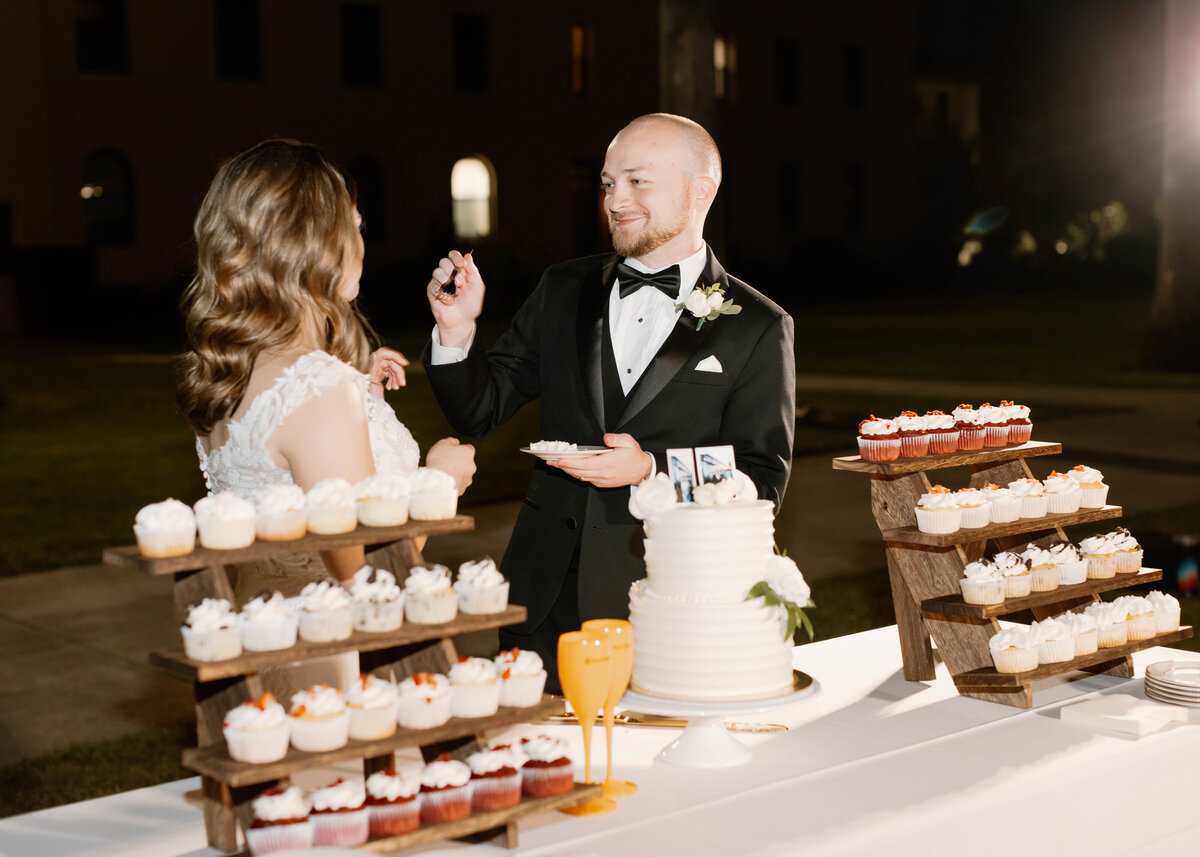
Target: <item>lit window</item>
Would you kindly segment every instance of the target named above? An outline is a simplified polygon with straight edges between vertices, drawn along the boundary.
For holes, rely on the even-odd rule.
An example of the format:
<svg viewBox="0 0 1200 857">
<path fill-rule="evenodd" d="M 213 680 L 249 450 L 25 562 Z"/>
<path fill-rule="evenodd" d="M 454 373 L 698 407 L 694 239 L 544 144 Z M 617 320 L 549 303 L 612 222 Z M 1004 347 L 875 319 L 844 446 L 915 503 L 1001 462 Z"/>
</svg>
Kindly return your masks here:
<svg viewBox="0 0 1200 857">
<path fill-rule="evenodd" d="M 591 28 L 583 25 L 574 25 L 571 29 L 572 79 L 572 90 L 575 95 L 584 96 L 588 95 L 593 47 L 593 36 Z"/>
<path fill-rule="evenodd" d="M 455 234 L 459 238 L 487 237 L 493 232 L 492 213 L 494 198 L 494 175 L 490 164 L 480 156 L 461 159 L 456 162 L 451 173 L 452 214 Z"/>
<path fill-rule="evenodd" d="M 715 97 L 719 100 L 724 100 L 727 96 L 727 75 L 729 67 L 727 45 L 725 38 L 717 35 L 714 40 L 714 59 Z"/>
</svg>

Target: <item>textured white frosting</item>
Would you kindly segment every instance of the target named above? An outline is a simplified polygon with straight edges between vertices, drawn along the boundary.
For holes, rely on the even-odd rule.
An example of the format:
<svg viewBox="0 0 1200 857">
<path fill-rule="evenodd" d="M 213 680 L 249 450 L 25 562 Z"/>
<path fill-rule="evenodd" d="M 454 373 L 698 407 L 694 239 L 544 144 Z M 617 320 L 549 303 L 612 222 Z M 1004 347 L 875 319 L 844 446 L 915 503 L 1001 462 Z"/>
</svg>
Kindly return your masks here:
<svg viewBox="0 0 1200 857">
<path fill-rule="evenodd" d="M 958 498 L 955 492 L 947 491 L 943 492 L 934 490 L 928 493 L 922 494 L 918 502 L 918 507 L 926 510 L 947 509 L 952 509 L 959 508 L 958 503 Z M 932 486 L 936 489 L 944 486 Z"/>
<path fill-rule="evenodd" d="M 422 785 L 432 788 L 462 787 L 470 781 L 471 770 L 465 763 L 455 760 L 437 760 L 426 765 L 421 777 Z"/>
<path fill-rule="evenodd" d="M 261 594 L 252 599 L 243 606 L 239 619 L 244 623 L 275 621 L 287 621 L 291 615 L 291 609 L 286 598 L 280 592 L 276 591 L 268 595 Z"/>
<path fill-rule="evenodd" d="M 926 430 L 949 430 L 954 428 L 956 422 L 954 416 L 940 412 L 927 412 L 924 416 Z"/>
<path fill-rule="evenodd" d="M 250 700 L 228 711 L 224 718 L 224 727 L 246 731 L 262 731 L 276 729 L 286 724 L 286 714 L 282 706 L 269 692 L 256 700 Z"/>
<path fill-rule="evenodd" d="M 237 626 L 237 615 L 234 611 L 231 603 L 223 599 L 205 598 L 200 604 L 190 606 L 185 624 L 197 633 L 209 633 L 214 631 L 232 628 Z"/>
<path fill-rule="evenodd" d="M 1046 567 L 1055 565 L 1055 559 L 1050 551 L 1035 544 L 1031 543 L 1020 555 L 1029 565 L 1031 569 L 1041 566 Z"/>
<path fill-rule="evenodd" d="M 258 516 L 267 516 L 305 510 L 306 503 L 304 491 L 298 485 L 277 483 L 263 487 L 255 492 L 253 499 Z"/>
<path fill-rule="evenodd" d="M 392 802 L 405 798 L 412 798 L 419 792 L 420 786 L 419 778 L 407 776 L 402 772 L 394 772 L 380 771 L 368 776 L 365 785 L 367 794 L 373 798 Z"/>
<path fill-rule="evenodd" d="M 448 678 L 442 674 L 432 673 L 417 673 L 402 680 L 398 686 L 399 695 L 405 697 L 417 697 L 434 698 L 446 696 L 450 691 Z"/>
<path fill-rule="evenodd" d="M 438 492 L 451 492 L 457 495 L 457 484 L 451 475 L 435 468 L 421 467 L 413 474 L 411 484 L 411 493 Z"/>
<path fill-rule="evenodd" d="M 352 705 L 358 708 L 376 710 L 389 708 L 395 703 L 397 696 L 396 686 L 390 682 L 371 674 L 360 674 L 357 680 L 351 683 L 347 689 L 345 697 L 347 704 Z"/>
<path fill-rule="evenodd" d="M 351 596 L 340 584 L 331 580 L 322 580 L 306 584 L 301 591 L 300 599 L 301 609 L 310 612 L 328 612 L 342 610 L 351 605 Z"/>
<path fill-rule="evenodd" d="M 982 492 L 977 489 L 970 487 L 964 487 L 956 491 L 954 495 L 957 504 L 961 507 L 976 507 L 981 506 L 988 501 Z"/>
<path fill-rule="evenodd" d="M 964 569 L 964 576 L 969 579 L 976 580 L 988 580 L 995 579 L 1000 576 L 993 563 L 987 560 L 978 560 L 967 564 Z"/>
<path fill-rule="evenodd" d="M 1052 618 L 1048 618 L 1033 623 L 1030 629 L 1030 634 L 1033 639 L 1039 642 L 1049 642 L 1073 639 L 1074 635 L 1071 630 L 1065 623 Z"/>
<path fill-rule="evenodd" d="M 1033 496 L 1043 496 L 1045 492 L 1043 484 L 1039 480 L 1031 478 L 1017 479 L 1008 483 L 1008 487 L 1014 496 L 1020 497 Z"/>
<path fill-rule="evenodd" d="M 1104 535 L 1114 546 L 1117 551 L 1136 551 L 1142 548 L 1136 539 L 1126 528 L 1119 528 Z"/>
<path fill-rule="evenodd" d="M 509 749 L 491 749 L 477 752 L 467 757 L 466 762 L 473 774 L 480 775 L 491 773 L 507 767 L 518 771 L 521 767 L 523 762 Z"/>
<path fill-rule="evenodd" d="M 230 491 L 224 491 L 204 497 L 197 501 L 194 508 L 197 521 L 213 521 L 254 520 L 256 516 L 255 508 L 253 504 Z"/>
<path fill-rule="evenodd" d="M 302 705 L 307 715 L 318 717 L 340 714 L 345 710 L 345 702 L 344 697 L 340 690 L 326 685 L 315 685 L 305 690 L 299 691 L 292 696 L 292 715 L 297 717 L 296 712 Z"/>
<path fill-rule="evenodd" d="M 693 501 L 703 506 L 723 505 L 733 501 L 738 493 L 738 488 L 733 479 L 723 479 L 716 482 L 706 482 L 696 487 L 693 491 Z"/>
<path fill-rule="evenodd" d="M 997 503 L 1014 499 L 1013 493 L 1007 488 L 1002 487 L 990 483 L 979 492 L 990 502 Z"/>
<path fill-rule="evenodd" d="M 149 531 L 157 531 L 186 530 L 195 528 L 195 515 L 192 509 L 186 504 L 174 498 L 170 498 L 164 501 L 150 504 L 140 509 L 135 518 L 135 525 Z"/>
<path fill-rule="evenodd" d="M 1156 612 L 1171 612 L 1180 608 L 1180 602 L 1172 595 L 1156 590 L 1148 593 L 1145 597 Z"/>
<path fill-rule="evenodd" d="M 997 572 L 1003 576 L 1015 576 L 1029 572 L 1029 565 L 1023 557 L 1011 551 L 1005 551 L 995 555 L 993 561 Z"/>
<path fill-rule="evenodd" d="M 1085 613 L 1094 619 L 1098 628 L 1124 623 L 1128 615 L 1124 609 L 1112 603 L 1100 601 L 1093 603 L 1086 608 Z"/>
<path fill-rule="evenodd" d="M 914 412 L 905 412 L 894 418 L 894 423 L 898 430 L 902 432 L 921 432 L 926 430 L 927 426 L 927 418 L 923 416 L 918 415 Z"/>
<path fill-rule="evenodd" d="M 401 588 L 396 584 L 394 575 L 386 570 L 365 565 L 354 574 L 351 591 L 352 597 L 355 601 L 363 602 L 384 603 L 398 600 L 401 596 Z"/>
<path fill-rule="evenodd" d="M 1020 404 L 1011 404 L 1006 406 L 1004 410 L 1009 421 L 1023 422 L 1029 420 L 1030 411 L 1030 407 Z"/>
<path fill-rule="evenodd" d="M 1076 546 L 1068 542 L 1060 542 L 1050 546 L 1049 551 L 1056 564 L 1060 565 L 1072 562 L 1077 562 L 1080 558 L 1080 552 Z"/>
<path fill-rule="evenodd" d="M 864 437 L 883 436 L 889 436 L 896 435 L 899 430 L 895 421 L 889 418 L 879 418 L 873 417 L 861 422 L 859 428 L 859 434 Z"/>
<path fill-rule="evenodd" d="M 493 662 L 484 658 L 470 657 L 465 659 L 461 659 L 450 668 L 448 677 L 452 685 L 476 685 L 491 684 L 496 681 L 496 668 Z"/>
<path fill-rule="evenodd" d="M 982 425 L 980 418 L 980 414 L 971 405 L 961 404 L 953 410 L 952 414 L 955 421 L 972 427 Z"/>
<path fill-rule="evenodd" d="M 1088 632 L 1097 630 L 1097 625 L 1094 617 L 1086 613 L 1068 613 L 1055 617 L 1058 621 L 1069 629 L 1073 636 L 1079 636 Z"/>
<path fill-rule="evenodd" d="M 309 490 L 306 497 L 307 506 L 311 509 L 316 508 L 343 508 L 348 506 L 353 507 L 356 502 L 353 488 L 347 480 L 341 477 L 333 477 L 320 481 Z"/>
<path fill-rule="evenodd" d="M 439 593 L 451 588 L 450 569 L 444 565 L 435 564 L 428 566 L 415 566 L 410 569 L 410 575 L 405 579 L 404 587 L 407 592 L 421 594 Z"/>
<path fill-rule="evenodd" d="M 1061 474 L 1052 471 L 1043 482 L 1044 489 L 1048 493 L 1064 494 L 1079 493 L 1081 489 L 1078 481 L 1065 474 Z"/>
<path fill-rule="evenodd" d="M 498 675 L 502 675 L 507 670 L 512 676 L 527 677 L 538 676 L 544 669 L 543 659 L 535 652 L 530 650 L 512 649 L 501 651 L 494 660 L 495 667 Z"/>
<path fill-rule="evenodd" d="M 522 738 L 519 747 L 520 755 L 529 760 L 545 762 L 552 762 L 568 757 L 566 745 L 557 739 L 544 735 L 540 735 L 532 738 Z"/>
<path fill-rule="evenodd" d="M 479 589 L 495 587 L 503 584 L 505 580 L 495 563 L 490 557 L 484 557 L 478 560 L 464 562 L 459 566 L 457 579 L 455 583 L 456 589 Z"/>
<path fill-rule="evenodd" d="M 1130 595 L 1125 595 L 1117 598 L 1112 602 L 1117 608 L 1124 611 L 1128 617 L 1133 617 L 1155 612 L 1150 602 L 1145 597 Z"/>
<path fill-rule="evenodd" d="M 540 440 L 530 444 L 529 448 L 534 451 L 577 451 L 577 444 L 571 442 L 552 440 Z"/>
<path fill-rule="evenodd" d="M 1022 627 L 1009 627 L 1000 631 L 989 640 L 989 646 L 992 653 L 996 653 L 1009 649 L 1030 649 L 1036 647 L 1037 641 L 1032 638 L 1029 629 Z"/>
<path fill-rule="evenodd" d="M 1102 472 L 1094 468 L 1083 465 L 1077 465 L 1066 474 L 1071 478 L 1076 480 L 1082 484 L 1097 484 L 1102 483 L 1103 477 Z"/>
<path fill-rule="evenodd" d="M 265 792 L 252 802 L 254 816 L 265 821 L 274 822 L 289 819 L 306 819 L 309 814 L 311 806 L 299 787 L 291 786 L 282 790 L 273 789 Z"/>
<path fill-rule="evenodd" d="M 358 500 L 375 499 L 400 500 L 409 496 L 411 488 L 411 481 L 407 475 L 396 473 L 370 475 L 353 486 L 355 495 Z"/>
<path fill-rule="evenodd" d="M 1097 535 L 1086 538 L 1080 542 L 1080 550 L 1084 555 L 1101 556 L 1110 556 L 1115 553 L 1117 549 L 1112 540 L 1105 535 Z"/>
<path fill-rule="evenodd" d="M 994 426 L 1007 425 L 1009 418 L 1006 407 L 994 406 L 989 403 L 984 403 L 977 411 L 980 424 Z"/>
<path fill-rule="evenodd" d="M 363 784 L 356 780 L 349 780 L 339 779 L 332 785 L 316 790 L 312 795 L 312 806 L 314 811 L 331 811 L 343 809 L 355 809 L 361 807 L 365 801 L 365 792 Z"/>
</svg>

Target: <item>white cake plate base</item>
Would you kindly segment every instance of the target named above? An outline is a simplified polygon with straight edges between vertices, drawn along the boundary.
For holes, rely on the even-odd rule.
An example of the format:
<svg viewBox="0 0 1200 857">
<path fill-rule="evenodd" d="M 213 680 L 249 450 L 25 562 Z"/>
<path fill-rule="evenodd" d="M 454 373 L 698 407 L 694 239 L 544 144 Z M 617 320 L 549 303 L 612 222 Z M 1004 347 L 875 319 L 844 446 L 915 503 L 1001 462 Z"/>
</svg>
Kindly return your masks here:
<svg viewBox="0 0 1200 857">
<path fill-rule="evenodd" d="M 788 706 L 816 694 L 820 687 L 819 683 L 807 674 L 796 671 L 792 690 L 779 696 L 757 699 L 733 701 L 688 701 L 651 696 L 628 691 L 619 702 L 620 707 L 641 713 L 688 719 L 688 725 L 680 736 L 661 750 L 657 757 L 673 765 L 691 768 L 721 768 L 737 766 L 749 762 L 753 753 L 730 735 L 724 724 L 725 717 L 761 712 Z"/>
</svg>

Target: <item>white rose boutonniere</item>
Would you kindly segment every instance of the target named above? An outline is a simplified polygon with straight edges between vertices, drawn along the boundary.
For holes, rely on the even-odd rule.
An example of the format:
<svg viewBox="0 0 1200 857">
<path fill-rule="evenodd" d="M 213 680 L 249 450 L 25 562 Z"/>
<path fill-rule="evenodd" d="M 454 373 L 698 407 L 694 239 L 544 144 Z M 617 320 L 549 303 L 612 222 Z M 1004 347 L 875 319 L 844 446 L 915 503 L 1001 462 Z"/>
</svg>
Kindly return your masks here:
<svg viewBox="0 0 1200 857">
<path fill-rule="evenodd" d="M 676 309 L 685 309 L 698 319 L 695 329 L 699 330 L 705 321 L 713 321 L 721 315 L 732 315 L 740 313 L 742 308 L 734 304 L 732 299 L 725 299 L 723 290 L 719 284 L 713 284 L 706 287 L 697 286 L 685 299 L 682 303 L 676 304 Z"/>
</svg>

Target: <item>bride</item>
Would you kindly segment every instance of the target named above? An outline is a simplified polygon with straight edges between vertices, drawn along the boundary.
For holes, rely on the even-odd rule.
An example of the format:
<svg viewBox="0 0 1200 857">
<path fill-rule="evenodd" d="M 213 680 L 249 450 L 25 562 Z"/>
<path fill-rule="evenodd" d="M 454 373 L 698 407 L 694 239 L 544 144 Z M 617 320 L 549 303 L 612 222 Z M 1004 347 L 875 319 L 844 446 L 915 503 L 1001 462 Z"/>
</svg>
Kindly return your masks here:
<svg viewBox="0 0 1200 857">
<path fill-rule="evenodd" d="M 229 490 L 247 497 L 271 483 L 297 484 L 306 491 L 324 478 L 340 476 L 353 483 L 377 472 L 413 471 L 419 464 L 419 446 L 383 399 L 384 388 L 402 387 L 404 356 L 384 348 L 371 356 L 366 322 L 355 304 L 363 262 L 362 221 L 344 177 L 313 146 L 289 140 L 269 140 L 224 162 L 218 171 L 195 218 L 196 274 L 182 297 L 188 350 L 178 359 L 178 405 L 197 436 L 197 454 L 210 492 Z M 365 560 L 362 546 L 296 557 L 239 568 L 236 588 L 239 604 L 266 587 L 293 594 L 305 583 L 331 574 L 345 584 Z M 461 495 L 475 473 L 474 448 L 447 437 L 431 446 L 425 464 L 454 475 Z"/>
</svg>

